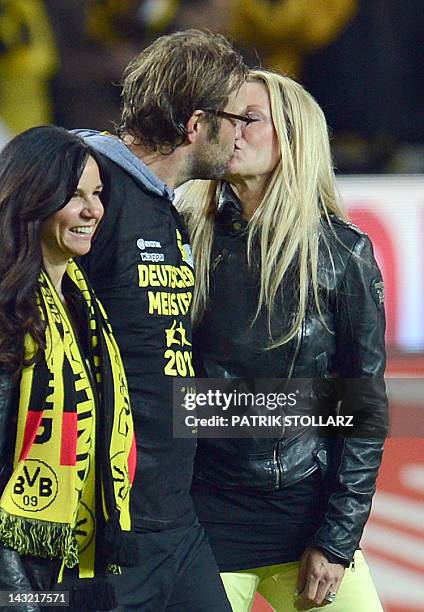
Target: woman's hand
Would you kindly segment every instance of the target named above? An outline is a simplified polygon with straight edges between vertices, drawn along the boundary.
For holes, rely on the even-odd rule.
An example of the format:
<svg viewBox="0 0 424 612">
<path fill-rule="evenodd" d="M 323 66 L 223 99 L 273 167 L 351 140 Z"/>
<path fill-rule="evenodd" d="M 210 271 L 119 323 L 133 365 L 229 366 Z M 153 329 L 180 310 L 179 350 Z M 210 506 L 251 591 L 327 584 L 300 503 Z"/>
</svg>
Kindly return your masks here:
<svg viewBox="0 0 424 612">
<path fill-rule="evenodd" d="M 322 607 L 327 605 L 332 602 L 325 599 L 329 593 L 337 594 L 344 574 L 345 568 L 343 565 L 330 563 L 322 552 L 313 548 L 307 548 L 301 558 L 298 578 L 297 589 L 299 596 L 294 605 L 299 610 L 308 610 L 315 607 Z"/>
</svg>

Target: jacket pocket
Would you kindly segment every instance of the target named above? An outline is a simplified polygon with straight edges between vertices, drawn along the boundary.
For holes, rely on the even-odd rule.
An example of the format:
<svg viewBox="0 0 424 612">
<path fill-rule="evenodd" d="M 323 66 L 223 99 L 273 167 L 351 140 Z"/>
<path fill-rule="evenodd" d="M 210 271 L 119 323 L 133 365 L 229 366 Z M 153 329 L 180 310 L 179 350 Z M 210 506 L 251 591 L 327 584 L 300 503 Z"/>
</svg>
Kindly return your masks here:
<svg viewBox="0 0 424 612">
<path fill-rule="evenodd" d="M 327 448 L 328 440 L 318 437 L 313 428 L 309 428 L 302 431 L 300 436 L 298 435 L 280 445 L 280 462 L 283 472 L 282 476 L 281 487 L 286 487 L 301 481 L 319 469 L 322 475 L 327 475 L 328 455 Z"/>
</svg>

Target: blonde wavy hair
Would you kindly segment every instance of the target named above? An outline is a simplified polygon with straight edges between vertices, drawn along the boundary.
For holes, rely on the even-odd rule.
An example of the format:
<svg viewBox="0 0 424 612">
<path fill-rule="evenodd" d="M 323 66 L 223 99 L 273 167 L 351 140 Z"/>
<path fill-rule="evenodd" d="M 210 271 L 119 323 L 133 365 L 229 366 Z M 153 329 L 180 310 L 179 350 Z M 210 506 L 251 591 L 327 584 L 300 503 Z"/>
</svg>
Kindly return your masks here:
<svg viewBox="0 0 424 612">
<path fill-rule="evenodd" d="M 310 94 L 299 84 L 289 77 L 262 69 L 250 70 L 248 81 L 262 83 L 266 87 L 270 100 L 272 118 L 280 149 L 280 158 L 270 178 L 262 199 L 248 223 L 248 261 L 251 266 L 254 242 L 258 243 L 260 248 L 260 284 L 258 304 L 255 320 L 263 306 L 268 307 L 268 323 L 271 342 L 269 348 L 280 346 L 295 337 L 301 328 L 311 290 L 317 310 L 322 318 L 318 292 L 318 258 L 320 237 L 327 248 L 332 262 L 329 246 L 321 227 L 324 220 L 331 227 L 330 213 L 346 220 L 346 214 L 337 197 L 327 124 L 322 110 Z M 192 313 L 194 322 L 199 321 L 206 306 L 209 290 L 209 277 L 215 218 L 221 183 L 214 181 L 192 181 L 181 197 L 178 207 L 187 220 L 190 232 L 197 277 Z M 285 275 L 293 266 L 296 271 L 296 287 L 291 287 L 298 293 L 298 307 L 293 316 L 291 329 L 280 338 L 272 339 L 271 316 L 274 301 Z"/>
</svg>

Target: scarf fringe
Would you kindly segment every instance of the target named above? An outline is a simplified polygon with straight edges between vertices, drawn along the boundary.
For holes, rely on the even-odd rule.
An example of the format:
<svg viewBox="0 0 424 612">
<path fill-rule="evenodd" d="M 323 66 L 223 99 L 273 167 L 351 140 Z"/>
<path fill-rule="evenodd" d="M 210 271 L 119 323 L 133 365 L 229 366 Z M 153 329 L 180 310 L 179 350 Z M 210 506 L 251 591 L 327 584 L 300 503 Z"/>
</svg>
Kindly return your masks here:
<svg viewBox="0 0 424 612">
<path fill-rule="evenodd" d="M 19 516 L 11 515 L 0 508 L 0 541 L 5 545 L 23 555 L 30 555 L 42 558 L 61 558 L 67 567 L 72 568 L 78 564 L 78 545 L 74 531 L 70 525 L 24 518 Z"/>
</svg>

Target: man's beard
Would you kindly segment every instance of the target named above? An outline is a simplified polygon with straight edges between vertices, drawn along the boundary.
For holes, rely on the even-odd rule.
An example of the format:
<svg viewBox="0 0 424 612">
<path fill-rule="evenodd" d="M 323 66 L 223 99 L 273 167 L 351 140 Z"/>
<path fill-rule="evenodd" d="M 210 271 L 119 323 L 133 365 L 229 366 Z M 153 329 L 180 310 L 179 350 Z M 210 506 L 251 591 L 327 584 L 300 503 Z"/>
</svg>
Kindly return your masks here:
<svg viewBox="0 0 424 612">
<path fill-rule="evenodd" d="M 203 145 L 199 151 L 191 157 L 190 172 L 192 179 L 205 179 L 218 180 L 223 178 L 227 172 L 227 166 L 233 154 L 233 149 L 229 147 L 225 151 L 223 144 L 214 139 Z"/>
</svg>

